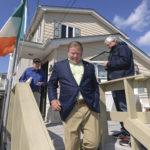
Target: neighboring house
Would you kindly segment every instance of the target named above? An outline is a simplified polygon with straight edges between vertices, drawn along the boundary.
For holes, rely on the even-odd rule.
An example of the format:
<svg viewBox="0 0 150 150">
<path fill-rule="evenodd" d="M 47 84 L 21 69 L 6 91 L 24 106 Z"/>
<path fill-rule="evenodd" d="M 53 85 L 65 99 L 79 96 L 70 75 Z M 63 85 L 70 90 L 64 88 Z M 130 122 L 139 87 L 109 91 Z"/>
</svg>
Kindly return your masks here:
<svg viewBox="0 0 150 150">
<path fill-rule="evenodd" d="M 4 98 L 5 89 L 6 85 L 7 73 L 0 73 L 0 115 L 1 113 L 2 105 Z"/>
<path fill-rule="evenodd" d="M 83 58 L 88 61 L 94 64 L 96 69 L 96 75 L 98 81 L 105 81 L 107 73 L 102 66 L 104 60 L 107 60 L 107 52 L 108 50 L 104 43 L 105 38 L 109 35 L 113 35 L 117 37 L 121 41 L 125 41 L 131 49 L 133 53 L 136 71 L 136 74 L 143 73 L 150 73 L 150 57 L 142 51 L 129 41 L 129 37 L 125 33 L 121 32 L 121 31 L 92 9 L 70 8 L 63 7 L 59 7 L 39 6 L 34 16 L 31 24 L 25 36 L 25 41 L 19 41 L 18 48 L 19 49 L 18 58 L 17 62 L 18 62 L 16 78 L 16 82 L 18 82 L 18 79 L 27 66 L 31 66 L 33 58 L 38 57 L 42 60 L 43 65 L 42 68 L 46 71 L 47 77 L 49 80 L 54 63 L 63 59 L 67 58 L 67 46 L 70 42 L 75 40 L 80 41 L 83 45 L 84 49 Z M 45 96 L 44 101 L 47 99 L 47 108 L 49 108 L 48 100 Z M 112 104 L 108 109 L 112 109 Z M 45 94 L 46 96 L 46 90 L 44 90 Z M 42 103 L 45 105 L 45 102 Z"/>
</svg>

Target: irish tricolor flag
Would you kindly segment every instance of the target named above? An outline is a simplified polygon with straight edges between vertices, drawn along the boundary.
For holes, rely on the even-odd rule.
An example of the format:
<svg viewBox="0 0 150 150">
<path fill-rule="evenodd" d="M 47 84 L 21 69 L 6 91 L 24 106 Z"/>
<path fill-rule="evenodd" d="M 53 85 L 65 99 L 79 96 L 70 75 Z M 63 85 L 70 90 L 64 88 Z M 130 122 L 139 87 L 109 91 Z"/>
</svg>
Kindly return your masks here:
<svg viewBox="0 0 150 150">
<path fill-rule="evenodd" d="M 18 39 L 22 36 L 23 36 L 25 28 L 26 15 L 25 0 L 18 6 L 18 7 L 14 12 L 12 16 L 11 16 L 3 27 L 0 32 L 0 56 L 4 56 L 8 54 L 8 53 L 12 53 L 14 51 L 16 39 Z"/>
</svg>

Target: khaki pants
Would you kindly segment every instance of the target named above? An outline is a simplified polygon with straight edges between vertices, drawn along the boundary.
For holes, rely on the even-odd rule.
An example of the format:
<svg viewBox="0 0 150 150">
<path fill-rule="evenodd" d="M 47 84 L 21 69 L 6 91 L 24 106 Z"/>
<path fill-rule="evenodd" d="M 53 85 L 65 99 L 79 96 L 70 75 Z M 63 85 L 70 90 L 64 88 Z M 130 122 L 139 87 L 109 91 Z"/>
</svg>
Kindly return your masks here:
<svg viewBox="0 0 150 150">
<path fill-rule="evenodd" d="M 36 91 L 34 91 L 33 94 L 37 103 L 38 107 L 40 107 L 40 103 L 41 93 Z"/>
<path fill-rule="evenodd" d="M 77 104 L 76 104 L 70 114 L 64 122 L 63 121 L 65 136 L 65 150 L 97 150 L 100 142 L 100 123 L 99 118 L 100 120 L 100 114 L 92 111 L 88 108 L 86 104 L 81 105 Z M 81 145 L 80 139 L 80 135 L 82 131 L 83 135 L 83 141 Z"/>
</svg>

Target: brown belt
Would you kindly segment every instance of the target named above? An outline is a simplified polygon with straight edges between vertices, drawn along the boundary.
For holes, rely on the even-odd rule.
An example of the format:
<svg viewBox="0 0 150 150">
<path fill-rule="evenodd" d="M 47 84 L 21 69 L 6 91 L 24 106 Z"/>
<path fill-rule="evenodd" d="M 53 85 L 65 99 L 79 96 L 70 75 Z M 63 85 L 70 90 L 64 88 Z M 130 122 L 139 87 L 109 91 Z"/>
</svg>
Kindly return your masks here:
<svg viewBox="0 0 150 150">
<path fill-rule="evenodd" d="M 79 104 L 80 105 L 85 104 L 87 103 L 83 100 L 77 100 L 75 104 Z"/>
</svg>

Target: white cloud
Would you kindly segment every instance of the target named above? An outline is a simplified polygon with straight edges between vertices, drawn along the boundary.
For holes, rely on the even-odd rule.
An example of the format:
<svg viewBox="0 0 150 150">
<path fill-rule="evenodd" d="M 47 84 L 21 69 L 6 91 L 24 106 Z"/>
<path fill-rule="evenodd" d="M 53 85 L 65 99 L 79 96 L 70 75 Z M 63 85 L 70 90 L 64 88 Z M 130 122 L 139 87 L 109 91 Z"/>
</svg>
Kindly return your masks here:
<svg viewBox="0 0 150 150">
<path fill-rule="evenodd" d="M 142 36 L 137 39 L 137 43 L 140 45 L 145 46 L 150 46 L 150 30 L 147 32 Z"/>
<path fill-rule="evenodd" d="M 133 11 L 126 20 L 125 18 L 124 20 L 124 18 L 117 15 L 114 17 L 113 21 L 116 26 L 120 28 L 132 27 L 130 28 L 136 31 L 141 31 L 146 27 L 149 25 L 150 25 L 150 10 L 149 5 L 150 7 L 149 0 L 143 0 L 141 4 L 135 9 Z"/>
</svg>

